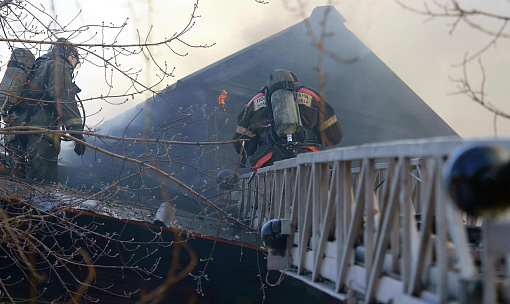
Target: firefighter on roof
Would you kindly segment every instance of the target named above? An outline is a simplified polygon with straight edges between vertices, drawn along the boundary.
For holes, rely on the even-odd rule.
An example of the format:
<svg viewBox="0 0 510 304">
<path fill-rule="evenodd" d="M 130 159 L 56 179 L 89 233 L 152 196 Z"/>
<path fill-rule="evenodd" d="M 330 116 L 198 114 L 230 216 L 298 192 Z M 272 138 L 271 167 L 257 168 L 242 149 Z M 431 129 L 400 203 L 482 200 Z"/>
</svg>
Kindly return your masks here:
<svg viewBox="0 0 510 304">
<path fill-rule="evenodd" d="M 246 155 L 252 168 L 256 170 L 261 167 L 272 165 L 276 161 L 293 157 L 300 153 L 313 152 L 338 144 L 341 140 L 343 133 L 333 109 L 318 92 L 309 87 L 298 85 L 296 75 L 286 70 L 274 70 L 269 77 L 267 86 L 249 100 L 238 117 L 238 124 L 233 139 L 250 139 L 244 144 L 243 165 L 246 160 Z M 234 146 L 239 154 L 243 145 L 238 141 Z"/>
<path fill-rule="evenodd" d="M 83 120 L 74 97 L 80 90 L 73 81 L 73 71 L 80 63 L 77 48 L 64 38 L 59 38 L 46 54 L 37 59 L 32 67 L 27 84 L 22 94 L 25 99 L 21 99 L 18 103 L 4 110 L 7 123 L 12 126 L 18 126 L 25 125 L 52 130 L 57 130 L 61 128 L 66 130 L 83 131 Z M 60 136 L 50 133 L 45 134 L 15 135 L 8 135 L 6 139 L 8 143 L 8 150 L 11 157 L 11 170 L 17 175 L 31 179 L 49 182 L 57 182 L 57 173 L 58 155 L 60 151 Z M 78 155 L 83 155 L 86 147 L 76 142 L 74 151 Z M 83 134 L 70 134 L 76 138 L 83 141 Z"/>
</svg>

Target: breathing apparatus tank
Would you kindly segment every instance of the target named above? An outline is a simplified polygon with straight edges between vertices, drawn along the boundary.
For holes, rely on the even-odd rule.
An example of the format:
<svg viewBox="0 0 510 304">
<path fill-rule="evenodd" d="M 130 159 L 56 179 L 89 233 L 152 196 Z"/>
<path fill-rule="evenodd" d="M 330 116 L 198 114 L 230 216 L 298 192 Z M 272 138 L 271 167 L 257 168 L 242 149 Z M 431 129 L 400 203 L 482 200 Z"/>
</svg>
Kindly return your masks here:
<svg viewBox="0 0 510 304">
<path fill-rule="evenodd" d="M 13 51 L 9 60 L 6 71 L 0 84 L 0 106 L 1 104 L 0 112 L 7 112 L 9 108 L 16 104 L 17 104 L 23 90 L 25 84 L 27 83 L 30 71 L 35 61 L 35 58 L 31 51 L 23 48 L 15 48 Z"/>
<path fill-rule="evenodd" d="M 294 78 L 290 72 L 282 69 L 277 69 L 272 72 L 268 78 L 267 87 L 268 89 L 267 100 L 270 117 L 273 120 L 272 125 L 274 141 L 281 141 L 285 144 L 289 150 L 293 150 L 294 141 L 293 136 L 302 125 L 298 106 L 295 100 L 294 83 Z"/>
</svg>

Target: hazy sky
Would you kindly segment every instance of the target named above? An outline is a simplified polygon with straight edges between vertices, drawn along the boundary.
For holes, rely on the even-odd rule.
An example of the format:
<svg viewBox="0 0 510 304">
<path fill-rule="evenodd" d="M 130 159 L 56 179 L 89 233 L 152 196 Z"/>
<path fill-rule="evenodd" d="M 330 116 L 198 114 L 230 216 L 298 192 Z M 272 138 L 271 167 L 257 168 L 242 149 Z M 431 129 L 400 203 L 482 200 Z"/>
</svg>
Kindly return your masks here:
<svg viewBox="0 0 510 304">
<path fill-rule="evenodd" d="M 347 21 L 346 26 L 406 83 L 459 134 L 465 137 L 494 135 L 494 116 L 465 97 L 453 94 L 457 91 L 456 84 L 450 80 L 458 78 L 463 74 L 462 69 L 454 66 L 462 61 L 466 53 L 474 54 L 492 39 L 488 36 L 478 33 L 461 22 L 451 34 L 453 20 L 436 18 L 432 20 L 401 8 L 394 0 L 337 0 L 334 5 Z M 214 62 L 301 21 L 302 18 L 296 10 L 296 0 L 267 0 L 269 4 L 260 4 L 252 0 L 200 0 L 197 12 L 201 17 L 195 20 L 195 27 L 184 37 L 187 42 L 197 44 L 216 44 L 209 49 L 187 49 L 174 44 L 177 52 L 189 52 L 186 57 L 177 56 L 162 47 L 154 50 L 153 56 L 167 62 L 170 67 L 176 67 L 174 78 L 164 80 L 168 85 Z M 192 11 L 194 0 L 160 0 L 156 1 L 138 0 L 81 1 L 57 0 L 52 2 L 60 20 L 72 19 L 80 6 L 82 13 L 72 24 L 111 23 L 118 25 L 129 19 L 127 28 L 118 38 L 124 42 L 136 42 L 135 28 L 144 37 L 152 25 L 151 38 L 155 42 L 182 29 Z M 485 89 L 488 94 L 485 98 L 510 114 L 510 104 L 506 101 L 510 93 L 510 87 L 507 83 L 510 63 L 509 53 L 510 41 L 504 39 L 481 57 L 486 74 Z M 100 77 L 93 67 L 84 65 L 77 78 L 77 83 L 83 90 L 81 97 L 97 96 L 109 89 L 103 84 L 104 76 Z M 510 3 L 504 0 L 459 1 L 490 10 L 510 16 Z M 103 112 L 89 120 L 98 122 L 102 116 L 110 117 L 119 112 L 119 107 L 86 104 L 90 113 L 101 107 Z M 480 68 L 476 61 L 469 65 L 468 74 L 475 90 L 480 88 Z M 498 135 L 510 136 L 510 123 L 500 117 L 497 121 Z M 327 4 L 325 0 L 306 1 L 305 10 L 307 17 L 315 6 Z M 155 70 L 144 68 L 144 58 L 139 58 L 128 63 L 139 67 L 149 74 L 153 75 Z M 130 107 L 145 98 L 138 97 L 123 106 Z M 416 7 L 421 7 L 424 1 L 403 1 L 415 3 Z M 498 30 L 500 23 L 488 24 Z"/>
</svg>

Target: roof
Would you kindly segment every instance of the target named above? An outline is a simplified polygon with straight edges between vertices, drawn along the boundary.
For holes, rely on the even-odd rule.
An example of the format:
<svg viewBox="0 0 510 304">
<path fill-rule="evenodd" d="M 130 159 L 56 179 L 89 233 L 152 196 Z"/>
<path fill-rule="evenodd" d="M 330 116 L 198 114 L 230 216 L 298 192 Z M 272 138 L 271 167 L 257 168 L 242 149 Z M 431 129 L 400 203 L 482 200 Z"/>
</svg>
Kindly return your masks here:
<svg viewBox="0 0 510 304">
<path fill-rule="evenodd" d="M 390 140 L 457 135 L 443 120 L 344 25 L 345 20 L 335 8 L 322 6 L 315 9 L 309 18 L 210 65 L 178 81 L 161 92 L 155 100 L 166 100 L 167 102 L 154 103 L 154 99 L 149 99 L 135 108 L 104 123 L 103 128 L 118 133 L 124 130 L 124 125 L 118 126 L 118 122 L 144 108 L 142 114 L 149 115 L 149 106 L 152 113 L 173 113 L 172 106 L 186 108 L 191 102 L 200 106 L 206 104 L 216 104 L 218 95 L 224 89 L 229 95 L 227 101 L 227 111 L 235 117 L 245 104 L 266 82 L 267 77 L 273 69 L 282 68 L 296 72 L 301 83 L 319 89 L 317 68 L 319 52 L 308 33 L 306 24 L 309 23 L 315 33 L 319 32 L 325 9 L 329 10 L 326 27 L 329 34 L 325 44 L 327 50 L 344 59 L 359 58 L 355 63 L 345 64 L 325 56 L 323 66 L 326 75 L 324 93 L 325 98 L 334 107 L 345 134 L 341 146 L 346 146 Z M 224 136 L 219 139 L 229 139 L 231 136 Z M 144 119 L 141 114 L 138 120 Z M 156 118 L 155 124 L 161 120 Z M 229 131 L 225 135 L 231 135 Z"/>
</svg>

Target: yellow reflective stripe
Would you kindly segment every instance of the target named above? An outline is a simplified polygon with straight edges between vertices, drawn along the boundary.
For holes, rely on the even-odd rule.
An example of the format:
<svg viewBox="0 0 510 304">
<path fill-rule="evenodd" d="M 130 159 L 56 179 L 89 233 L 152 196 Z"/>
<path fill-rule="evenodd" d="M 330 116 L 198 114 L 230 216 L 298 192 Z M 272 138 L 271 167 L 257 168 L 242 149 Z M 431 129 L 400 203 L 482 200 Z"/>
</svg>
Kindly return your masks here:
<svg viewBox="0 0 510 304">
<path fill-rule="evenodd" d="M 320 124 L 319 129 L 319 131 L 323 131 L 325 130 L 337 122 L 336 114 L 327 120 Z"/>
<path fill-rule="evenodd" d="M 65 121 L 64 120 L 64 124 L 66 128 L 73 125 L 80 125 L 80 127 L 83 123 L 81 118 L 72 118 L 70 119 L 69 119 Z"/>
<path fill-rule="evenodd" d="M 45 136 L 52 140 L 53 142 L 55 139 L 55 134 L 53 133 L 44 133 L 43 136 Z M 6 140 L 9 141 L 13 140 L 15 138 L 16 134 L 7 134 L 5 137 Z"/>
<path fill-rule="evenodd" d="M 249 130 L 243 127 L 238 125 L 236 128 L 236 133 L 237 133 L 249 136 L 249 137 L 253 137 L 254 136 L 253 132 L 252 132 Z"/>
<path fill-rule="evenodd" d="M 46 136 L 52 140 L 54 140 L 55 136 L 55 134 L 53 133 L 45 133 L 42 135 Z M 46 130 L 51 130 L 45 127 L 34 125 L 30 125 L 30 127 L 41 128 L 39 129 Z"/>
<path fill-rule="evenodd" d="M 45 136 L 49 138 L 53 141 L 55 140 L 55 133 L 43 133 L 43 136 Z M 39 128 L 42 130 L 53 131 L 58 131 L 56 130 L 51 130 L 46 127 L 35 125 L 31 125 L 28 127 Z M 58 138 L 60 138 L 59 136 Z"/>
</svg>

